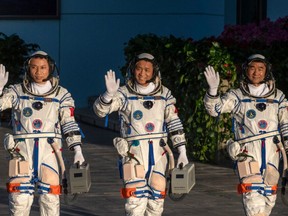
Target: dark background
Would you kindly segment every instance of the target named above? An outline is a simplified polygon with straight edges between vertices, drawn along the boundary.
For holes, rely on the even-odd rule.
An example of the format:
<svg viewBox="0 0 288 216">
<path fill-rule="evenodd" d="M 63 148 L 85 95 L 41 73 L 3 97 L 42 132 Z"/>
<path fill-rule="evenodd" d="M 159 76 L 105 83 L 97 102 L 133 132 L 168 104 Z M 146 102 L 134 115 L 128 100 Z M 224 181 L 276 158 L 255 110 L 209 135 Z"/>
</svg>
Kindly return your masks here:
<svg viewBox="0 0 288 216">
<path fill-rule="evenodd" d="M 1 19 L 6 18 L 12 18 L 10 19 L 17 18 L 58 18 L 59 16 L 59 12 L 60 0 L 0 0 L 0 17 Z"/>
</svg>

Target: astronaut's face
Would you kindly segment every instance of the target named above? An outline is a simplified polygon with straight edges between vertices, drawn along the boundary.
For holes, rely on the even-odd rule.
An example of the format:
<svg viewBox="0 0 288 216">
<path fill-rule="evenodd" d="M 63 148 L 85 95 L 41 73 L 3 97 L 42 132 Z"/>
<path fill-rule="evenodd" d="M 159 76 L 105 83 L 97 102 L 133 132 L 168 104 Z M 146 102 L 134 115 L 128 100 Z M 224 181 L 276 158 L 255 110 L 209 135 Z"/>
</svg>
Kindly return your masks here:
<svg viewBox="0 0 288 216">
<path fill-rule="evenodd" d="M 266 70 L 266 65 L 262 62 L 252 62 L 248 65 L 247 76 L 248 78 L 253 85 L 258 86 L 259 86 L 264 79 L 265 78 Z"/>
<path fill-rule="evenodd" d="M 38 83 L 39 84 L 44 83 L 48 80 L 46 80 L 49 75 L 49 65 L 47 59 L 43 58 L 32 58 L 29 63 L 30 74 L 34 82 Z"/>
<path fill-rule="evenodd" d="M 150 62 L 145 60 L 141 60 L 137 62 L 135 66 L 134 75 L 137 82 L 139 84 L 143 86 L 147 86 L 149 84 L 149 80 L 151 80 L 153 76 L 153 64 Z"/>
</svg>

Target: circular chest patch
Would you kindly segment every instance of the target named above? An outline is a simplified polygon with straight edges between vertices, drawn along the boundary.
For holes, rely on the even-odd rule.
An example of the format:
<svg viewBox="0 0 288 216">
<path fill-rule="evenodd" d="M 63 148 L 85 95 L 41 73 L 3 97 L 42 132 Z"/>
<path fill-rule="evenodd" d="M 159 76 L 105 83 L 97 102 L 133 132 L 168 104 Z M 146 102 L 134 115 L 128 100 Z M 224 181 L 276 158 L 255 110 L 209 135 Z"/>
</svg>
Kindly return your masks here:
<svg viewBox="0 0 288 216">
<path fill-rule="evenodd" d="M 153 123 L 149 122 L 145 125 L 145 130 L 148 132 L 153 132 L 155 128 L 155 125 Z"/>
<path fill-rule="evenodd" d="M 133 140 L 132 142 L 132 146 L 139 146 L 140 143 L 139 140 Z"/>
<path fill-rule="evenodd" d="M 262 112 L 263 111 L 266 109 L 266 104 L 264 103 L 260 103 L 256 104 L 256 109 Z"/>
<path fill-rule="evenodd" d="M 143 115 L 142 111 L 138 110 L 136 110 L 133 114 L 133 118 L 137 120 L 138 120 L 142 119 Z"/>
<path fill-rule="evenodd" d="M 251 109 L 247 111 L 246 114 L 247 118 L 252 119 L 256 117 L 256 111 L 252 109 Z"/>
<path fill-rule="evenodd" d="M 23 110 L 23 115 L 26 117 L 30 117 L 33 113 L 32 109 L 29 107 L 25 107 Z"/>
<path fill-rule="evenodd" d="M 261 129 L 266 129 L 268 125 L 267 121 L 263 120 L 260 120 L 258 123 L 258 127 Z"/>
<path fill-rule="evenodd" d="M 37 101 L 38 102 L 34 102 L 32 105 L 32 107 L 36 110 L 41 110 L 43 108 L 43 104 L 41 102 Z"/>
<path fill-rule="evenodd" d="M 40 119 L 36 119 L 34 120 L 33 120 L 32 124 L 34 129 L 40 129 L 41 128 L 43 123 L 42 122 Z"/>
<path fill-rule="evenodd" d="M 154 105 L 152 101 L 145 101 L 143 104 L 144 108 L 148 109 L 149 111 L 153 106 Z"/>
</svg>

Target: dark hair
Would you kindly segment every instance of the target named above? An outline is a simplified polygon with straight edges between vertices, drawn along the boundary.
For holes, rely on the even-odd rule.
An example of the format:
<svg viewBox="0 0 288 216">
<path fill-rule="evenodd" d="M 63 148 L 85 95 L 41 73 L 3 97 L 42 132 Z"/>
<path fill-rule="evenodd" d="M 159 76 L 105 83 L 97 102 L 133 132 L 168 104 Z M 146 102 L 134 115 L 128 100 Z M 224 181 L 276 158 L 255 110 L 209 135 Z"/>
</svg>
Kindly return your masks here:
<svg viewBox="0 0 288 216">
<path fill-rule="evenodd" d="M 250 83 L 250 81 L 247 76 L 247 71 L 249 67 L 249 65 L 253 62 L 263 62 L 265 64 L 266 68 L 266 72 L 265 77 L 263 81 L 263 83 L 268 81 L 270 80 L 274 80 L 274 77 L 272 71 L 272 66 L 270 62 L 264 56 L 260 54 L 254 54 L 250 56 L 249 56 L 246 61 L 242 64 L 242 78 L 244 82 L 249 83 Z"/>
<path fill-rule="evenodd" d="M 59 75 L 59 73 L 54 60 L 45 52 L 43 51 L 37 51 L 35 52 L 29 56 L 24 63 L 25 77 L 27 79 L 30 81 L 32 80 L 32 78 L 30 74 L 30 70 L 29 66 L 31 59 L 39 58 L 44 59 L 46 59 L 48 63 L 49 67 L 49 74 L 47 78 L 47 80 L 51 79 L 56 71 L 58 77 Z"/>
<path fill-rule="evenodd" d="M 134 80 L 135 80 L 134 73 L 135 68 L 138 61 L 139 62 L 140 60 L 144 60 L 152 63 L 153 67 L 153 75 L 149 82 L 153 82 L 156 78 L 158 75 L 160 78 L 160 71 L 159 66 L 153 55 L 148 53 L 142 53 L 137 55 L 129 62 L 129 63 L 126 74 L 126 79 L 129 79 L 130 77 Z"/>
</svg>

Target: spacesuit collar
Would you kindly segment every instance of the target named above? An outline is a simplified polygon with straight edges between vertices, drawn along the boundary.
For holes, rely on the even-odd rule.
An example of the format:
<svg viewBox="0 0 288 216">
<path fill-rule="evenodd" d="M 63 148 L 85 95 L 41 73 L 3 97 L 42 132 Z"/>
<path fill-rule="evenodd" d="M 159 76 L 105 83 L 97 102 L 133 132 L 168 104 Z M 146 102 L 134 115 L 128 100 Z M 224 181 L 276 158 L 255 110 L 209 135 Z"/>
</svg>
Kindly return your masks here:
<svg viewBox="0 0 288 216">
<path fill-rule="evenodd" d="M 34 93 L 31 87 L 31 82 L 30 84 L 29 80 L 25 79 L 23 82 L 23 88 L 24 92 L 26 92 L 30 94 L 35 96 L 44 97 L 49 95 L 55 92 L 56 91 L 59 84 L 59 79 L 57 78 L 53 77 L 48 81 L 46 82 L 51 82 L 52 88 L 47 92 L 43 94 L 40 94 Z"/>
<path fill-rule="evenodd" d="M 31 85 L 31 89 L 34 94 L 44 94 L 48 92 L 52 89 L 52 85 L 50 81 L 46 81 L 45 83 L 41 83 L 41 84 L 33 82 L 31 82 L 30 87 Z"/>
<path fill-rule="evenodd" d="M 149 93 L 140 91 L 139 90 L 137 87 L 137 85 L 134 80 L 130 79 L 127 81 L 126 86 L 130 92 L 137 95 L 146 96 L 153 95 L 157 93 L 162 90 L 162 84 L 160 79 L 158 78 L 160 77 L 156 77 L 155 81 L 149 85 L 154 85 L 154 89 Z"/>
<path fill-rule="evenodd" d="M 242 81 L 241 83 L 240 81 L 240 88 L 243 94 L 249 96 L 249 97 L 260 98 L 266 98 L 272 95 L 275 91 L 275 81 L 273 80 L 271 80 L 261 85 L 263 85 L 262 87 L 264 91 L 265 84 L 268 88 L 268 92 L 266 89 L 262 94 L 260 94 L 255 90 L 250 91 L 250 89 L 247 83 Z"/>
<path fill-rule="evenodd" d="M 269 88 L 267 84 L 265 83 L 263 83 L 258 86 L 256 86 L 252 84 L 248 84 L 249 92 L 253 95 L 257 96 L 261 96 L 267 94 L 269 92 Z"/>
<path fill-rule="evenodd" d="M 155 84 L 153 82 L 149 82 L 147 86 L 143 86 L 137 83 L 135 83 L 137 91 L 138 92 L 141 94 L 150 94 L 155 88 Z"/>
</svg>

